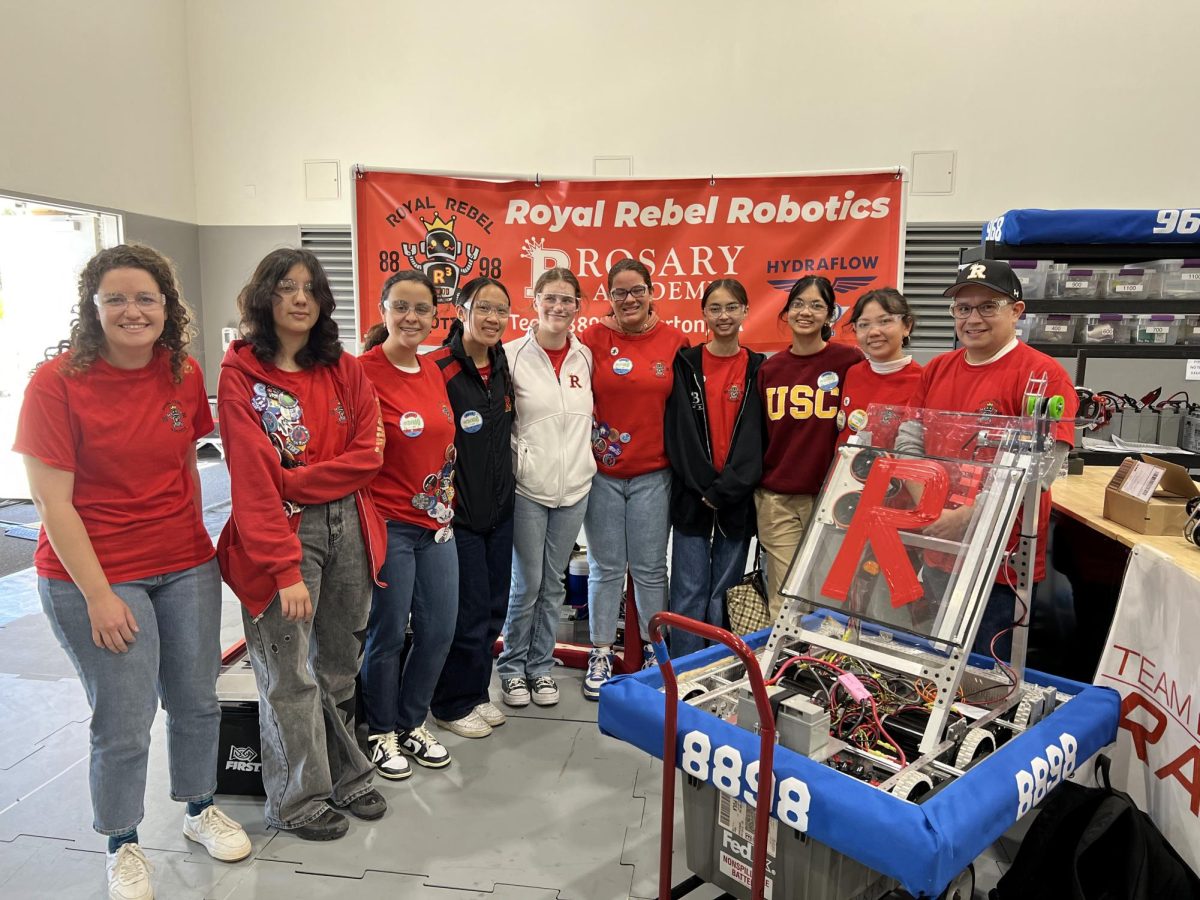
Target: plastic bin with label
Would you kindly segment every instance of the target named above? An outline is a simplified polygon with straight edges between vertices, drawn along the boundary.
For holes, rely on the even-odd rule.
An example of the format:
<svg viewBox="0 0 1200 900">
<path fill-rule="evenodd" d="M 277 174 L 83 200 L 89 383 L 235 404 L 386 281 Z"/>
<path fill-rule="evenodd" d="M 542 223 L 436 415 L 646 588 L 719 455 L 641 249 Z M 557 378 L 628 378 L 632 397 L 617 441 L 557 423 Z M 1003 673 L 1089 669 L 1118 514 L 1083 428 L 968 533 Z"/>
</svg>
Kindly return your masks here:
<svg viewBox="0 0 1200 900">
<path fill-rule="evenodd" d="M 1084 331 L 1084 343 L 1119 344 L 1127 344 L 1132 342 L 1136 317 L 1117 313 L 1104 313 L 1087 315 Z"/>
<path fill-rule="evenodd" d="M 1023 299 L 1041 299 L 1047 296 L 1046 291 L 1047 278 L 1051 264 L 1049 260 L 1011 260 L 1010 265 L 1021 284 Z"/>
<path fill-rule="evenodd" d="M 1183 322 L 1183 316 L 1167 314 L 1138 315 L 1134 341 L 1138 344 L 1174 345 L 1178 342 Z"/>
<path fill-rule="evenodd" d="M 1047 343 L 1066 344 L 1073 343 L 1077 340 L 1080 323 L 1079 317 L 1071 314 L 1040 314 L 1031 327 L 1031 341 L 1035 343 Z"/>
<path fill-rule="evenodd" d="M 1179 267 L 1172 267 L 1163 272 L 1161 279 L 1161 292 L 1164 297 L 1173 298 L 1200 298 L 1200 259 L 1188 259 L 1180 261 Z"/>
<path fill-rule="evenodd" d="M 1016 335 L 1019 340 L 1027 343 L 1032 340 L 1033 327 L 1037 318 L 1037 314 L 1022 314 L 1019 318 L 1016 325 Z"/>
<path fill-rule="evenodd" d="M 1061 277 L 1059 295 L 1063 297 L 1096 298 L 1099 294 L 1099 287 L 1101 274 L 1094 268 L 1069 268 Z"/>
<path fill-rule="evenodd" d="M 1102 284 L 1104 296 L 1113 299 L 1142 299 L 1153 296 L 1158 274 L 1154 269 L 1138 267 L 1127 267 L 1108 275 Z"/>
<path fill-rule="evenodd" d="M 1200 314 L 1186 315 L 1181 330 L 1180 343 L 1190 345 L 1200 345 Z"/>
</svg>

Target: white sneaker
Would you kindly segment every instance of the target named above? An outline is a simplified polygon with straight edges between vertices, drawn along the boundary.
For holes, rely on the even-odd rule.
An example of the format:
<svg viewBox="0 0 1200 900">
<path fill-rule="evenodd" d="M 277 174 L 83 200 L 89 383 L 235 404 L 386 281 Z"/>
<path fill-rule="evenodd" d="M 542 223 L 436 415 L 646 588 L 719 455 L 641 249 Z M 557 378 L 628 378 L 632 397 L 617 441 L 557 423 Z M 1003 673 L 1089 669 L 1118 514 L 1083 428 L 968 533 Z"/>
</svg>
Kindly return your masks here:
<svg viewBox="0 0 1200 900">
<path fill-rule="evenodd" d="M 518 676 L 502 679 L 501 683 L 502 691 L 502 699 L 505 704 L 511 707 L 523 707 L 528 705 L 530 701 L 530 692 L 528 680 L 523 677 Z"/>
<path fill-rule="evenodd" d="M 137 843 L 128 843 L 120 846 L 116 852 L 106 854 L 106 871 L 109 900 L 153 900 L 153 891 L 150 879 L 150 872 L 154 869 Z"/>
<path fill-rule="evenodd" d="M 476 739 L 488 737 L 492 732 L 492 727 L 476 710 L 474 708 L 464 716 L 458 719 L 449 721 L 436 718 L 434 720 L 437 725 L 462 737 Z"/>
<path fill-rule="evenodd" d="M 507 721 L 505 713 L 501 710 L 492 702 L 490 701 L 478 705 L 474 708 L 474 712 L 490 726 L 494 728 L 501 726 Z"/>
<path fill-rule="evenodd" d="M 585 698 L 591 700 L 598 700 L 600 689 L 612 676 L 613 666 L 613 650 L 609 648 L 593 648 L 589 655 L 587 672 L 582 685 L 582 693 Z"/>
<path fill-rule="evenodd" d="M 554 679 L 548 674 L 534 678 L 531 693 L 532 701 L 536 705 L 545 707 L 555 705 L 559 700 L 559 689 Z"/>
<path fill-rule="evenodd" d="M 411 776 L 412 772 L 411 767 L 406 757 L 401 752 L 396 731 L 368 735 L 368 741 L 371 751 L 371 760 L 380 776 L 390 780 L 402 780 Z"/>
<path fill-rule="evenodd" d="M 643 661 L 642 670 L 659 667 L 653 644 L 647 643 L 643 645 Z"/>
<path fill-rule="evenodd" d="M 396 732 L 401 752 L 411 757 L 420 765 L 432 768 L 441 768 L 450 764 L 451 758 L 447 750 L 432 734 L 426 725 L 422 724 L 411 730 Z"/>
<path fill-rule="evenodd" d="M 214 805 L 210 805 L 197 816 L 185 815 L 183 833 L 186 838 L 203 845 L 211 857 L 220 861 L 235 862 L 246 858 L 252 853 L 252 846 L 248 836 L 240 824 L 233 820 Z"/>
</svg>

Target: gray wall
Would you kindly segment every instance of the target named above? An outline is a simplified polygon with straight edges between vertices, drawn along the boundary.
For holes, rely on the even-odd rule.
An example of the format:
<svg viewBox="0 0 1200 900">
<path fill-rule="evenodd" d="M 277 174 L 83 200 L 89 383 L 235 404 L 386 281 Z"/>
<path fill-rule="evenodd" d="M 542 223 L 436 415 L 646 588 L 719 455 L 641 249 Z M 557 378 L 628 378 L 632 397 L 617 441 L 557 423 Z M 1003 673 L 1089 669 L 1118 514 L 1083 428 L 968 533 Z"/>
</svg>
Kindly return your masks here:
<svg viewBox="0 0 1200 900">
<path fill-rule="evenodd" d="M 208 368 L 203 337 L 203 300 L 201 278 L 199 235 L 199 225 L 132 213 L 123 213 L 124 239 L 149 244 L 174 261 L 185 298 L 195 313 L 194 326 L 198 333 L 189 350 L 206 373 Z"/>
<path fill-rule="evenodd" d="M 221 328 L 236 327 L 238 323 L 236 300 L 237 294 L 249 279 L 258 263 L 271 249 L 299 246 L 299 226 L 199 226 L 198 270 L 204 301 L 202 336 L 206 359 L 212 362 L 204 368 L 208 392 L 215 395 L 220 361 L 223 355 Z"/>
</svg>

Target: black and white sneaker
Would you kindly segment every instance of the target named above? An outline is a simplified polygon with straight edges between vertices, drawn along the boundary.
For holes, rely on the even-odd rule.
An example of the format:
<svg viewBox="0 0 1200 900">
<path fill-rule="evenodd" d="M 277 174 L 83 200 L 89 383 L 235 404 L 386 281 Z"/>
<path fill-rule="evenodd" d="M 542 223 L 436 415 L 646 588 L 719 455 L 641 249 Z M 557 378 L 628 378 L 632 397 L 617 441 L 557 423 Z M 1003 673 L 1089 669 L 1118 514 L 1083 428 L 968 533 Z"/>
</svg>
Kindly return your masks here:
<svg viewBox="0 0 1200 900">
<path fill-rule="evenodd" d="M 371 761 L 381 776 L 390 780 L 402 780 L 411 776 L 412 772 L 409 762 L 400 750 L 397 733 L 393 731 L 385 733 L 368 735 L 368 742 L 371 752 Z"/>
<path fill-rule="evenodd" d="M 524 707 L 530 703 L 530 692 L 529 683 L 526 678 L 517 676 L 503 679 L 501 683 L 502 691 L 502 699 L 505 704 L 511 707 Z"/>
<path fill-rule="evenodd" d="M 605 648 L 593 648 L 590 652 L 588 660 L 588 666 L 582 686 L 582 692 L 584 697 L 589 700 L 598 700 L 601 687 L 612 677 L 613 669 L 613 652 L 610 646 Z"/>
<path fill-rule="evenodd" d="M 420 765 L 431 768 L 441 768 L 450 764 L 451 758 L 446 748 L 432 734 L 425 725 L 422 724 L 411 730 L 398 732 L 397 737 L 401 752 L 411 757 Z"/>
<path fill-rule="evenodd" d="M 559 700 L 559 689 L 554 679 L 549 674 L 534 677 L 531 692 L 532 702 L 539 706 L 554 706 Z"/>
</svg>

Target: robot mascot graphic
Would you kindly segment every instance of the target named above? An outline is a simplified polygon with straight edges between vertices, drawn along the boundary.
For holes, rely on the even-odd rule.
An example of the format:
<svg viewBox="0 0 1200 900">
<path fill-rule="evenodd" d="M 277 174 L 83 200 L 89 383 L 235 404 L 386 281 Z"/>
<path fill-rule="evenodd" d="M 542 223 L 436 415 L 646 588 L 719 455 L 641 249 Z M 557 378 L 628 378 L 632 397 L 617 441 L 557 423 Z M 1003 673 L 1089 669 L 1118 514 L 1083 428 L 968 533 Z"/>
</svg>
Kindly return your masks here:
<svg viewBox="0 0 1200 900">
<path fill-rule="evenodd" d="M 461 280 L 470 273 L 474 263 L 480 254 L 480 248 L 467 242 L 465 250 L 467 260 L 465 266 L 459 266 L 459 257 L 463 250 L 463 245 L 454 234 L 456 216 L 451 216 L 448 222 L 444 221 L 438 212 L 431 223 L 422 218 L 421 222 L 427 233 L 422 241 L 416 244 L 404 242 L 401 247 L 412 268 L 424 272 L 434 284 L 437 294 L 436 299 L 438 303 L 453 303 Z M 423 253 L 426 257 L 424 262 L 418 262 L 417 253 Z"/>
</svg>

